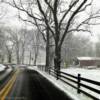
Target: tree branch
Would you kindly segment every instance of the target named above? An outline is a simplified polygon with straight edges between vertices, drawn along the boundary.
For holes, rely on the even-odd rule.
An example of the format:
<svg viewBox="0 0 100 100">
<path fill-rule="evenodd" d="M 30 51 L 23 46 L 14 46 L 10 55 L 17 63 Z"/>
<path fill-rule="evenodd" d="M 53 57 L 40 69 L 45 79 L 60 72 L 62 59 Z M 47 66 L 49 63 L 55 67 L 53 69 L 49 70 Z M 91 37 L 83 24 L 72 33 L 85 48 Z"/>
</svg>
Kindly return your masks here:
<svg viewBox="0 0 100 100">
<path fill-rule="evenodd" d="M 83 1 L 79 6 L 73 13 L 68 21 L 68 22 L 65 29 L 64 33 L 59 44 L 61 46 L 63 42 L 65 37 L 66 37 L 68 29 L 69 29 L 70 24 L 73 19 L 77 14 L 79 11 L 84 5 L 87 1 L 88 0 L 83 0 Z"/>
<path fill-rule="evenodd" d="M 37 0 L 38 7 L 42 15 L 44 16 L 45 22 L 47 26 L 51 32 L 54 38 L 55 38 L 55 35 L 53 31 L 50 27 L 48 23 L 47 17 L 46 17 L 44 12 L 42 8 L 39 0 Z"/>
<path fill-rule="evenodd" d="M 69 6 L 69 8 L 65 13 L 61 19 L 59 23 L 59 28 L 60 28 L 62 23 L 66 16 L 70 11 L 78 2 L 80 0 L 77 0 L 73 2 L 72 5 Z"/>
</svg>

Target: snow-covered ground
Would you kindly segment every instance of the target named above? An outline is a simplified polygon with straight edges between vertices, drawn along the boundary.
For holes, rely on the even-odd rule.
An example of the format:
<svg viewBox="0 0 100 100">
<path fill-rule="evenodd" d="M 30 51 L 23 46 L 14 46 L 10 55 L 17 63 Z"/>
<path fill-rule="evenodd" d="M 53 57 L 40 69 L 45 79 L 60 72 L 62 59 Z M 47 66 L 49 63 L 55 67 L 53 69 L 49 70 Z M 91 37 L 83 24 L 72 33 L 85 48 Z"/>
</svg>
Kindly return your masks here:
<svg viewBox="0 0 100 100">
<path fill-rule="evenodd" d="M 2 81 L 5 77 L 9 75 L 10 72 L 11 74 L 12 68 L 10 67 L 8 68 L 7 68 L 6 72 L 0 75 L 0 81 Z"/>
<path fill-rule="evenodd" d="M 69 73 L 76 76 L 79 74 L 81 74 L 82 77 L 90 79 L 95 80 L 100 82 L 100 69 L 91 69 L 77 68 L 70 68 L 66 69 L 62 69 L 60 70 L 66 73 Z"/>
<path fill-rule="evenodd" d="M 63 70 L 63 72 L 71 74 L 77 76 L 79 74 L 81 74 L 81 78 L 82 77 L 96 81 L 100 82 L 100 69 L 99 68 L 97 69 L 92 69 L 78 68 L 70 68 L 66 69 L 61 69 L 62 72 Z M 84 90 L 88 92 L 86 93 L 89 93 L 95 96 L 96 97 L 100 98 L 100 94 L 95 93 L 85 88 L 82 87 L 80 88 Z M 100 86 L 93 85 L 93 84 L 82 81 L 82 83 L 83 83 L 96 89 L 100 90 Z M 85 97 L 85 95 L 82 96 Z M 86 100 L 87 100 L 87 99 L 86 98 Z"/>
<path fill-rule="evenodd" d="M 6 67 L 7 66 L 5 66 L 1 64 L 0 65 L 0 72 L 4 71 Z"/>
<path fill-rule="evenodd" d="M 29 67 L 29 69 L 34 70 L 35 69 L 36 70 L 49 80 L 56 86 L 58 87 L 68 95 L 72 97 L 73 99 L 74 100 L 92 100 L 92 99 L 81 93 L 82 94 L 77 94 L 77 90 L 73 88 L 59 80 L 55 80 L 57 79 L 52 76 L 47 74 L 47 73 L 39 71 L 35 65 L 34 69 L 33 67 Z M 77 74 L 81 74 L 82 77 L 98 81 L 100 82 L 100 69 L 89 69 L 75 68 L 70 68 L 66 69 L 62 69 L 60 70 L 66 73 L 69 73 L 73 75 L 77 76 Z M 95 94 L 88 90 L 84 88 L 81 88 L 88 92 L 94 95 L 99 98 L 100 98 L 100 95 L 99 94 Z M 85 84 L 90 86 L 94 86 L 94 88 L 100 89 L 99 85 L 98 87 L 89 83 L 83 82 Z"/>
</svg>

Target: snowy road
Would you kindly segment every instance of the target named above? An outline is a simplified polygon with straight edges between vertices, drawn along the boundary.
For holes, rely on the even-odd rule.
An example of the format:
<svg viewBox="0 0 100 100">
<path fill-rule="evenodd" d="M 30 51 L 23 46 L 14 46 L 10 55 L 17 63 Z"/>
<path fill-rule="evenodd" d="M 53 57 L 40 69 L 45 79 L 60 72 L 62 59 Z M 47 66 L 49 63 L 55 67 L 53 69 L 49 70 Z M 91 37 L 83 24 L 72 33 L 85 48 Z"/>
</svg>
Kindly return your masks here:
<svg viewBox="0 0 100 100">
<path fill-rule="evenodd" d="M 11 81 L 11 83 L 12 85 L 12 81 L 13 81 L 15 77 L 16 79 L 13 86 L 10 90 L 8 89 L 9 91 L 6 97 L 6 100 L 16 100 L 14 99 L 19 100 L 71 100 L 71 99 L 67 97 L 64 93 L 65 92 L 63 92 L 57 88 L 51 83 L 40 74 L 37 72 L 33 70 L 25 69 L 21 69 L 19 70 L 21 71 L 17 72 L 16 73 Z"/>
</svg>

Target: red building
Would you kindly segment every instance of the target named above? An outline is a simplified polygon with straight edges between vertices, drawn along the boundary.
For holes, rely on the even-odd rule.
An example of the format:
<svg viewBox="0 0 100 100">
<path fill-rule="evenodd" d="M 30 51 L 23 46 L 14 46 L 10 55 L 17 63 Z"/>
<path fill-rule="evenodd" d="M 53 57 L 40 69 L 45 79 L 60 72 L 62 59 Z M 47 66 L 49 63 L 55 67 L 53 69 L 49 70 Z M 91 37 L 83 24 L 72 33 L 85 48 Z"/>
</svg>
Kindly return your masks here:
<svg viewBox="0 0 100 100">
<path fill-rule="evenodd" d="M 78 57 L 74 60 L 74 64 L 80 66 L 80 67 L 89 66 L 98 66 L 96 67 L 100 66 L 100 58 L 98 57 Z"/>
</svg>

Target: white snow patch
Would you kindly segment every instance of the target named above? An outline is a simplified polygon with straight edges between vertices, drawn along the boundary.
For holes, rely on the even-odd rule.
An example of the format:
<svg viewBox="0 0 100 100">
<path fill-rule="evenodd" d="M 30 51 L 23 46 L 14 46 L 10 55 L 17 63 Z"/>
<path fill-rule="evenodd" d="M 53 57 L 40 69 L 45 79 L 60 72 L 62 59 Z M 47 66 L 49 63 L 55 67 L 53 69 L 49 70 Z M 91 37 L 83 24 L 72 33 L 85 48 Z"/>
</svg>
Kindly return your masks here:
<svg viewBox="0 0 100 100">
<path fill-rule="evenodd" d="M 9 67 L 4 74 L 0 75 L 0 81 L 4 79 L 5 77 L 9 75 L 10 72 L 11 74 L 12 69 L 13 68 Z"/>
<path fill-rule="evenodd" d="M 1 64 L 0 65 L 0 72 L 4 71 L 6 67 L 7 66 L 5 66 Z"/>
<path fill-rule="evenodd" d="M 37 66 L 28 66 L 28 69 L 33 70 L 37 70 Z"/>
</svg>

